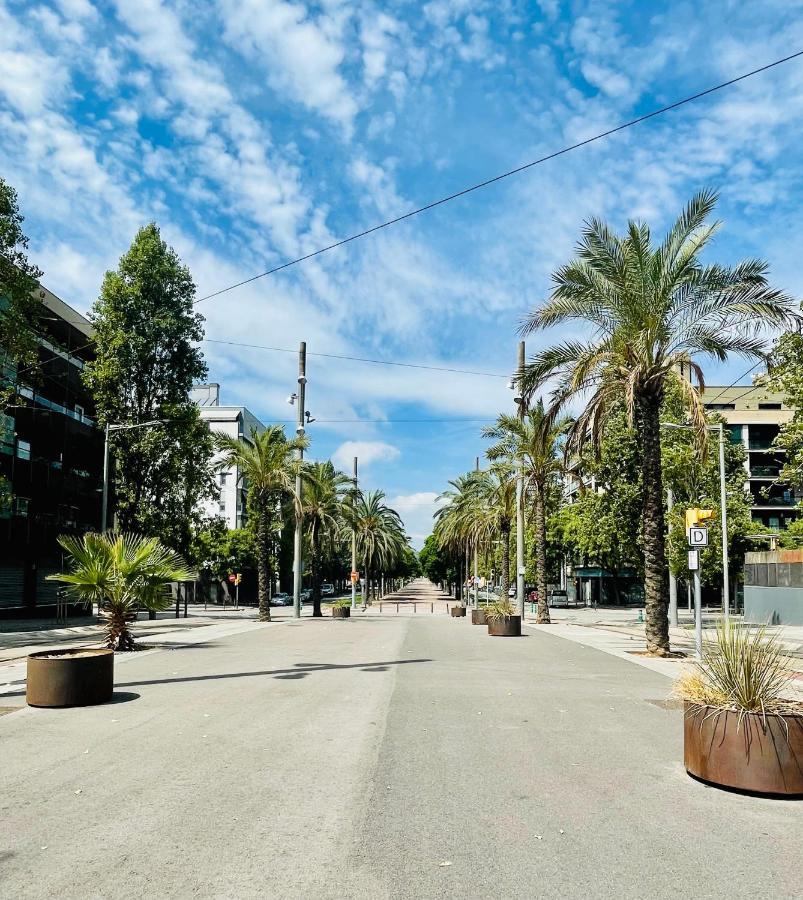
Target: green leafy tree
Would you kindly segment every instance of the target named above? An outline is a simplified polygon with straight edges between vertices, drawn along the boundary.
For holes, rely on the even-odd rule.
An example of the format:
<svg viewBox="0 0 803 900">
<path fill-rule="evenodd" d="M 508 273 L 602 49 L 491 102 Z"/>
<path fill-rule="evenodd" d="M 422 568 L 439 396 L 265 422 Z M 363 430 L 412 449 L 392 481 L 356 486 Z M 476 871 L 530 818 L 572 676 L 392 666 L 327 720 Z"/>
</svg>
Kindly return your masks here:
<svg viewBox="0 0 803 900">
<path fill-rule="evenodd" d="M 23 230 L 24 219 L 20 211 L 16 191 L 0 177 L 0 401 L 9 402 L 14 393 L 13 376 L 17 365 L 35 366 L 37 359 L 36 323 L 42 312 L 42 293 L 38 280 L 43 273 L 29 262 L 27 256 L 28 240 Z"/>
<path fill-rule="evenodd" d="M 214 496 L 212 464 L 213 440 L 195 404 L 188 397 L 193 383 L 206 377 L 206 367 L 196 343 L 203 337 L 202 317 L 194 312 L 195 284 L 175 252 L 165 244 L 155 223 L 139 230 L 128 252 L 121 257 L 117 270 L 106 272 L 100 295 L 90 315 L 94 328 L 93 342 L 96 358 L 84 369 L 84 378 L 95 399 L 99 424 L 133 424 L 162 419 L 162 425 L 112 432 L 112 443 L 115 466 L 114 488 L 118 523 L 123 530 L 158 536 L 167 545 L 187 555 L 192 532 L 199 522 L 201 500 Z"/>
<path fill-rule="evenodd" d="M 770 375 L 763 380 L 772 390 L 783 393 L 786 405 L 795 410 L 792 420 L 781 427 L 780 432 L 775 441 L 775 446 L 783 450 L 786 456 L 784 465 L 780 473 L 780 480 L 803 490 L 803 331 L 785 332 L 777 341 L 772 353 Z"/>
<path fill-rule="evenodd" d="M 312 585 L 313 617 L 322 617 L 321 602 L 322 565 L 324 550 L 333 549 L 343 529 L 343 504 L 352 481 L 337 470 L 330 461 L 309 463 L 304 467 L 301 509 L 302 520 L 309 547 L 309 564 Z"/>
<path fill-rule="evenodd" d="M 452 555 L 442 547 L 436 535 L 431 533 L 426 539 L 418 557 L 421 570 L 424 576 L 436 584 L 446 584 L 456 581 L 458 577 Z"/>
<path fill-rule="evenodd" d="M 223 519 L 215 518 L 194 534 L 190 548 L 190 560 L 198 569 L 204 589 L 208 589 L 210 577 L 222 584 L 228 595 L 231 593 L 227 579 L 229 574 L 256 570 L 256 548 L 254 535 L 248 528 L 228 529 Z"/>
<path fill-rule="evenodd" d="M 71 571 L 47 577 L 65 584 L 69 593 L 87 604 L 98 603 L 101 616 L 105 619 L 106 643 L 113 650 L 136 650 L 137 646 L 130 631 L 130 624 L 137 619 L 138 610 L 163 611 L 172 604 L 166 587 L 170 582 L 191 580 L 193 575 L 180 556 L 165 546 L 157 539 L 122 533 L 88 534 L 79 537 L 63 536 L 58 539 L 67 556 Z"/>
<path fill-rule="evenodd" d="M 698 393 L 680 371 L 691 371 L 702 386 L 703 376 L 696 359 L 701 356 L 724 360 L 730 352 L 761 360 L 766 352 L 762 332 L 769 327 L 785 327 L 797 319 L 792 299 L 768 286 L 766 262 L 748 259 L 731 267 L 701 263 L 700 255 L 720 226 L 709 221 L 717 199 L 715 192 L 703 191 L 691 200 L 660 245 L 654 245 L 648 225 L 631 221 L 624 236 L 615 235 L 603 221 L 592 220 L 585 226 L 575 259 L 557 270 L 550 299 L 526 317 L 525 333 L 575 321 L 592 329 L 588 340 L 569 340 L 538 352 L 526 368 L 524 381 L 530 395 L 555 378 L 553 411 L 582 394 L 589 399 L 572 432 L 575 446 L 598 442 L 606 417 L 616 404 L 624 403 L 628 420 L 638 435 L 643 493 L 642 538 L 645 566 L 646 635 L 648 652 L 659 655 L 669 654 L 667 566 L 665 548 L 664 488 L 661 467 L 660 413 L 667 386 L 673 383 L 683 392 L 700 445 L 706 441 L 705 417 Z"/>
<path fill-rule="evenodd" d="M 506 460 L 513 465 L 521 464 L 523 473 L 525 496 L 531 498 L 534 517 L 536 580 L 538 599 L 537 623 L 550 623 L 547 590 L 547 507 L 550 490 L 563 472 L 563 465 L 560 444 L 571 423 L 568 417 L 558 418 L 548 417 L 541 399 L 522 416 L 500 415 L 495 424 L 484 429 L 483 436 L 496 442 L 485 452 L 490 461 Z"/>
<path fill-rule="evenodd" d="M 247 523 L 254 536 L 257 565 L 259 616 L 262 621 L 270 621 L 270 588 L 272 557 L 271 550 L 274 535 L 282 528 L 282 505 L 289 499 L 295 514 L 299 512 L 295 484 L 296 475 L 301 471 L 302 462 L 296 458 L 296 451 L 308 447 L 307 437 L 287 438 L 283 426 L 270 424 L 262 433 L 253 428 L 249 441 L 243 441 L 224 434 L 217 435 L 218 448 L 222 451 L 226 465 L 238 467 L 241 478 L 247 488 Z"/>
</svg>

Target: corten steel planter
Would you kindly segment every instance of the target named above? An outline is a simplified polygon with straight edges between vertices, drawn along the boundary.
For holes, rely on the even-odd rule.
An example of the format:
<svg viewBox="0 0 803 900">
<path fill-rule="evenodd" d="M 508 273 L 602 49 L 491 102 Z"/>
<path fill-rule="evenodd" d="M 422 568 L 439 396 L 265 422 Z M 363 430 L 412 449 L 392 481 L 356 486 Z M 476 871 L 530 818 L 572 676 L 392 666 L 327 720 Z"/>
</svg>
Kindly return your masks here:
<svg viewBox="0 0 803 900">
<path fill-rule="evenodd" d="M 342 619 L 350 618 L 350 607 L 332 607 L 332 617 L 337 618 L 344 618 Z"/>
<path fill-rule="evenodd" d="M 803 797 L 803 715 L 768 715 L 764 721 L 758 713 L 745 714 L 737 729 L 738 713 L 708 707 L 694 708 L 686 701 L 684 720 L 684 765 L 689 774 L 710 784 L 752 793 Z"/>
<path fill-rule="evenodd" d="M 477 625 L 487 625 L 486 615 L 486 611 L 484 609 L 476 608 L 472 610 L 472 624 Z"/>
<path fill-rule="evenodd" d="M 466 617 L 466 608 L 462 606 L 452 606 L 451 609 L 451 615 L 454 617 Z"/>
<path fill-rule="evenodd" d="M 492 636 L 521 636 L 521 617 L 518 615 L 495 619 L 487 618 L 488 634 Z"/>
<path fill-rule="evenodd" d="M 113 673 L 114 651 L 110 649 L 92 648 L 73 648 L 29 654 L 27 660 L 27 686 L 26 697 L 28 705 L 38 707 L 62 707 L 96 705 L 109 701 L 113 693 Z"/>
</svg>

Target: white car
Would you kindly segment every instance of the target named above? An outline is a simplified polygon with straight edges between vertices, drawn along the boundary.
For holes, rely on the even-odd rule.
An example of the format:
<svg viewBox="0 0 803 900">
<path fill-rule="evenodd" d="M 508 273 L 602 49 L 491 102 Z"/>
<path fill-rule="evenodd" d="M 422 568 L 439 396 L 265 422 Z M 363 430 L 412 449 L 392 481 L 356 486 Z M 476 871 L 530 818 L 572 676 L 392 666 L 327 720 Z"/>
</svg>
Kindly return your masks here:
<svg viewBox="0 0 803 900">
<path fill-rule="evenodd" d="M 271 598 L 270 605 L 273 606 L 288 606 L 293 605 L 293 598 L 289 594 L 282 592 L 276 594 Z"/>
<path fill-rule="evenodd" d="M 325 597 L 334 596 L 335 594 L 335 589 L 333 584 L 325 582 L 321 584 L 321 595 Z"/>
</svg>

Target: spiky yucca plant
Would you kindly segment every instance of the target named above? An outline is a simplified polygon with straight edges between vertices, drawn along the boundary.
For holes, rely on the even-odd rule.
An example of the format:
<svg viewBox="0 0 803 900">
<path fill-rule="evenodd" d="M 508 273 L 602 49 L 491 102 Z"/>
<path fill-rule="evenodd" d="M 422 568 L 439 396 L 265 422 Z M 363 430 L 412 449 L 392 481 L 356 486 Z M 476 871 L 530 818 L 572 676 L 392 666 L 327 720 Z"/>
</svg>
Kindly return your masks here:
<svg viewBox="0 0 803 900">
<path fill-rule="evenodd" d="M 108 647 L 115 650 L 133 650 L 137 647 L 128 626 L 136 619 L 139 608 L 155 611 L 166 610 L 172 603 L 165 590 L 168 583 L 192 579 L 193 575 L 180 556 L 165 546 L 157 539 L 129 533 L 88 533 L 81 537 L 61 536 L 59 542 L 69 556 L 70 572 L 49 576 L 49 580 L 66 583 L 68 593 L 86 604 L 98 603 L 101 616 L 105 619 L 106 641 Z"/>
</svg>

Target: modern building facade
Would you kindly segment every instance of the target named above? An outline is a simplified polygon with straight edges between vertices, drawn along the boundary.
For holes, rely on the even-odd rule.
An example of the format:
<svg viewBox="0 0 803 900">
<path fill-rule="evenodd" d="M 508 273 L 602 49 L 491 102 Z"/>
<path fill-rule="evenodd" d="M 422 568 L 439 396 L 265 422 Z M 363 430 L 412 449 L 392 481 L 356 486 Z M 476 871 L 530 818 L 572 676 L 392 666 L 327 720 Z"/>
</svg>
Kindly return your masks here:
<svg viewBox="0 0 803 900">
<path fill-rule="evenodd" d="M 202 419 L 213 433 L 222 433 L 249 444 L 252 431 L 260 433 L 266 429 L 263 423 L 244 406 L 220 406 L 220 384 L 213 383 L 195 386 L 191 393 L 191 399 L 198 404 Z M 207 502 L 203 510 L 204 515 L 221 517 L 230 529 L 241 528 L 245 522 L 247 485 L 243 481 L 241 473 L 236 465 L 219 469 L 216 477 L 219 489 L 219 499 Z M 217 454 L 216 462 L 220 463 L 221 455 Z"/>
<path fill-rule="evenodd" d="M 781 426 L 792 419 L 794 411 L 784 404 L 782 395 L 768 391 L 764 386 L 730 387 L 706 386 L 702 397 L 706 410 L 720 414 L 727 422 L 731 442 L 741 444 L 746 452 L 745 470 L 746 476 L 745 488 L 752 495 L 752 518 L 771 530 L 784 529 L 801 513 L 800 504 L 803 499 L 803 494 L 778 480 L 779 473 L 784 461 L 784 452 L 772 446 Z"/>
<path fill-rule="evenodd" d="M 5 365 L 0 371 L 0 382 L 17 385 L 18 400 L 0 412 L 0 475 L 6 486 L 6 499 L 0 503 L 0 617 L 52 615 L 58 584 L 47 581 L 47 575 L 62 570 L 62 554 L 56 538 L 62 534 L 77 534 L 99 529 L 101 509 L 103 434 L 96 426 L 92 399 L 82 382 L 83 367 L 93 357 L 89 344 L 92 332 L 90 321 L 43 287 L 44 312 L 39 325 L 39 364 L 30 370 Z"/>
</svg>

